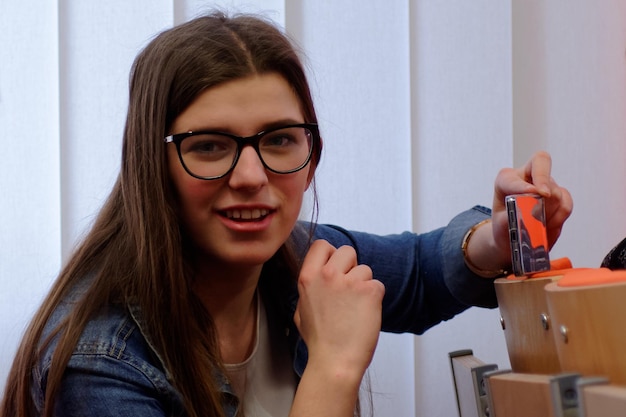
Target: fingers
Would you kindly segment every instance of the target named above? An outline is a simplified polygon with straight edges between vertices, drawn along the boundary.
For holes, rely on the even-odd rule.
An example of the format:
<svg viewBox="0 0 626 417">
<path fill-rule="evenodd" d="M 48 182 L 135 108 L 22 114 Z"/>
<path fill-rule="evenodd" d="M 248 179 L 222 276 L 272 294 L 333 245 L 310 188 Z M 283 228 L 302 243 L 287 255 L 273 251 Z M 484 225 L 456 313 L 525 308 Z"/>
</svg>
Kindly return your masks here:
<svg viewBox="0 0 626 417">
<path fill-rule="evenodd" d="M 302 268 L 303 271 L 311 269 L 316 269 L 317 266 L 323 265 L 327 263 L 331 256 L 335 253 L 337 249 L 325 240 L 315 240 L 312 244 L 304 260 Z"/>
<path fill-rule="evenodd" d="M 570 216 L 573 210 L 573 200 L 568 190 L 562 187 L 558 187 L 557 191 L 553 191 L 551 198 L 547 199 L 545 208 L 546 212 L 546 217 L 547 235 L 550 249 L 558 239 L 560 235 L 564 223 Z"/>
<path fill-rule="evenodd" d="M 358 265 L 356 252 L 352 247 L 344 246 L 336 249 L 327 242 L 320 240 L 312 244 L 303 264 L 298 281 L 299 298 L 294 317 L 294 321 L 309 350 L 310 360 L 330 364 L 347 364 L 360 372 L 368 366 L 375 348 L 381 327 L 382 311 L 382 302 L 385 290 L 381 282 L 372 278 L 372 271 L 367 265 Z"/>
<path fill-rule="evenodd" d="M 356 252 L 352 247 L 346 246 L 342 246 L 334 251 L 326 263 L 321 267 L 322 278 L 331 279 L 340 275 L 351 275 L 353 268 L 357 267 L 357 257 Z M 371 278 L 371 271 L 370 276 Z"/>
<path fill-rule="evenodd" d="M 358 265 L 356 250 L 349 246 L 342 246 L 336 249 L 326 241 L 322 240 L 317 240 L 312 245 L 304 261 L 300 276 L 300 280 L 307 281 L 311 279 L 315 279 L 318 275 L 324 279 L 331 280 L 340 277 L 363 281 L 372 280 L 372 274 L 371 269 L 365 265 Z"/>
<path fill-rule="evenodd" d="M 494 205 L 494 209 L 504 208 L 504 196 L 515 194 L 536 193 L 546 198 L 549 198 L 553 192 L 559 192 L 559 187 L 551 176 L 552 160 L 550 154 L 544 151 L 539 151 L 533 155 L 525 165 L 518 169 L 510 168 L 504 168 L 498 174 L 495 182 Z"/>
<path fill-rule="evenodd" d="M 493 207 L 494 211 L 498 211 L 500 209 L 504 210 L 504 200 L 507 195 L 531 193 L 536 192 L 536 189 L 532 183 L 528 182 L 525 178 L 524 168 L 521 170 L 510 168 L 505 168 L 500 170 L 496 178 L 494 188 L 494 196 Z"/>
<path fill-rule="evenodd" d="M 511 168 L 502 169 L 496 178 L 493 206 L 494 238 L 497 242 L 501 242 L 505 246 L 507 236 L 505 232 L 507 228 L 506 211 L 504 200 L 507 195 L 530 193 L 535 193 L 544 196 L 548 239 L 551 248 L 560 235 L 564 223 L 571 213 L 573 208 L 572 198 L 568 190 L 558 184 L 551 175 L 552 161 L 550 154 L 544 151 L 538 151 L 523 166 L 517 169 Z"/>
<path fill-rule="evenodd" d="M 527 164 L 523 168 L 525 180 L 535 186 L 537 193 L 544 197 L 545 201 L 546 221 L 549 247 L 552 247 L 560 235 L 564 223 L 570 215 L 573 209 L 573 201 L 571 195 L 568 190 L 558 184 L 551 175 L 552 160 L 550 155 L 546 151 L 541 151 L 534 154 Z"/>
<path fill-rule="evenodd" d="M 539 151 L 529 160 L 523 168 L 523 177 L 525 181 L 535 186 L 538 193 L 544 197 L 549 197 L 554 189 L 556 184 L 551 177 L 552 160 L 550 154 L 544 151 Z"/>
</svg>

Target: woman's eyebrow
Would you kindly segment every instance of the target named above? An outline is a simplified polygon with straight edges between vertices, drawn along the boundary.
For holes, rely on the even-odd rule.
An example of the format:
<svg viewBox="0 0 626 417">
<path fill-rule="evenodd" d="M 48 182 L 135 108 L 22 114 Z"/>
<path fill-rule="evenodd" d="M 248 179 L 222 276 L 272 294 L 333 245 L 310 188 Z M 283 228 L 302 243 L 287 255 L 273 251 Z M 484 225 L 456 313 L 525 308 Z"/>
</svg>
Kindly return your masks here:
<svg viewBox="0 0 626 417">
<path fill-rule="evenodd" d="M 290 125 L 299 124 L 305 123 L 305 122 L 301 120 L 289 119 L 283 119 L 272 122 L 263 125 L 261 130 L 258 131 L 263 131 L 275 128 L 278 128 L 282 126 L 286 126 Z"/>
<path fill-rule="evenodd" d="M 306 123 L 302 120 L 297 120 L 290 118 L 286 118 L 264 123 L 257 128 L 255 133 L 257 133 L 284 126 Z M 197 132 L 201 131 L 216 132 L 226 133 L 235 135 L 239 136 L 235 133 L 232 133 L 237 129 L 233 129 L 233 126 L 225 127 L 227 126 L 217 125 L 208 126 L 204 126 L 199 128 L 185 130 L 185 132 Z"/>
</svg>

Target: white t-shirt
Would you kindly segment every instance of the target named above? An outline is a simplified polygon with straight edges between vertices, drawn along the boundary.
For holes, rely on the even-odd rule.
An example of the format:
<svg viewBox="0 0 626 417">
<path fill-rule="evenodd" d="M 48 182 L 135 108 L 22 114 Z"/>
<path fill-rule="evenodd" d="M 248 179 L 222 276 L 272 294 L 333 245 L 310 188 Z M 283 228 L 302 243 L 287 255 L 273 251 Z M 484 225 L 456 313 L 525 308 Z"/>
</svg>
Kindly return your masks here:
<svg viewBox="0 0 626 417">
<path fill-rule="evenodd" d="M 293 401 L 297 384 L 297 378 L 294 372 L 291 357 L 286 343 L 275 343 L 272 348 L 265 309 L 259 296 L 257 300 L 257 314 L 256 339 L 254 348 L 251 354 L 244 362 L 236 364 L 226 364 L 225 369 L 231 385 L 241 402 L 245 417 L 284 417 L 289 414 Z"/>
</svg>

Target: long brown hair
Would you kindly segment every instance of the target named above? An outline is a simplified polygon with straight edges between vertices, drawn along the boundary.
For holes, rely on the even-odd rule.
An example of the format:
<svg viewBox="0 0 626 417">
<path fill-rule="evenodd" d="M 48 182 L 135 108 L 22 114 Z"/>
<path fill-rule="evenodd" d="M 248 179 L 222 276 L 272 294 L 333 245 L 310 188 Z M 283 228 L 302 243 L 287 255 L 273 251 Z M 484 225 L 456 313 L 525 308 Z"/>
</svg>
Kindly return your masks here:
<svg viewBox="0 0 626 417">
<path fill-rule="evenodd" d="M 35 315 L 22 341 L 8 378 L 0 413 L 3 417 L 29 417 L 35 415 L 31 397 L 32 371 L 40 359 L 41 352 L 54 336 L 58 338 L 47 380 L 44 416 L 52 416 L 54 400 L 60 388 L 64 370 L 86 324 L 97 311 L 110 303 L 133 304 L 139 308 L 145 321 L 142 327 L 172 378 L 172 382 L 183 398 L 188 416 L 222 416 L 221 397 L 211 373 L 221 365 L 216 333 L 210 317 L 191 290 L 191 271 L 182 249 L 189 243 L 181 231 L 168 173 L 164 139 L 174 119 L 203 91 L 224 82 L 256 73 L 277 72 L 285 78 L 299 97 L 306 122 L 317 122 L 305 71 L 292 42 L 275 26 L 262 18 L 248 15 L 227 16 L 218 12 L 193 20 L 163 32 L 154 38 L 137 57 L 131 71 L 129 106 L 124 133 L 121 170 L 113 189 L 90 231 L 61 272 L 44 302 Z M 87 292 L 47 340 L 41 340 L 44 328 L 52 313 L 73 286 L 90 274 L 94 277 Z M 293 272 L 295 261 L 285 244 L 272 260 Z M 319 142 L 311 162 L 313 171 L 320 160 L 321 146 Z"/>
</svg>

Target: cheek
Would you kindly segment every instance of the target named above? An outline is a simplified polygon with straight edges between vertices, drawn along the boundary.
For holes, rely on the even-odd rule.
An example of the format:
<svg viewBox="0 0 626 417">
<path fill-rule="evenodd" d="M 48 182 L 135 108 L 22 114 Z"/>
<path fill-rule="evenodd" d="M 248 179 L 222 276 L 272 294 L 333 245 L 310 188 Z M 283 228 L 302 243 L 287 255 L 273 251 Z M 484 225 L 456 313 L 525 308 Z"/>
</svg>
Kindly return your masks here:
<svg viewBox="0 0 626 417">
<path fill-rule="evenodd" d="M 186 217 L 201 205 L 206 205 L 215 193 L 213 189 L 218 184 L 208 181 L 200 180 L 190 176 L 181 165 L 178 159 L 170 160 L 170 166 L 169 171 L 174 193 L 176 197 L 179 213 Z"/>
<path fill-rule="evenodd" d="M 301 209 L 305 193 L 311 183 L 307 172 L 298 172 L 296 177 L 290 179 L 284 182 L 281 187 L 285 196 L 286 200 L 290 203 L 291 209 L 290 211 L 297 214 Z"/>
<path fill-rule="evenodd" d="M 180 208 L 183 212 L 192 210 L 201 205 L 205 205 L 212 200 L 215 193 L 214 189 L 216 184 L 196 179 L 186 174 L 187 178 L 183 177 L 176 180 L 174 182 Z"/>
</svg>

